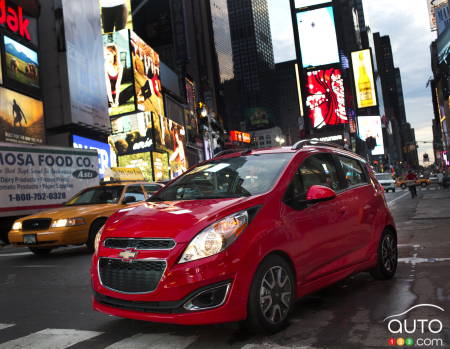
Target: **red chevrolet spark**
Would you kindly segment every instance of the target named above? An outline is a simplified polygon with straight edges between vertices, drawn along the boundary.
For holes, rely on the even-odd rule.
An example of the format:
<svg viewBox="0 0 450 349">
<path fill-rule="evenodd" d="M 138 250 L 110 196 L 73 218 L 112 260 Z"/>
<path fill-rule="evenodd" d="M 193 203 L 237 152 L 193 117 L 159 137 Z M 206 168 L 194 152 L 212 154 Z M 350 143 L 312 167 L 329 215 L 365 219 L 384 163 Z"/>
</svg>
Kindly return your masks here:
<svg viewBox="0 0 450 349">
<path fill-rule="evenodd" d="M 122 209 L 109 218 L 97 237 L 97 249 L 92 261 L 93 306 L 95 310 L 121 317 L 150 321 L 194 325 L 246 320 L 252 329 L 276 331 L 284 325 L 298 298 L 360 271 L 370 271 L 376 279 L 389 279 L 395 274 L 397 265 L 397 244 L 396 229 L 384 197 L 384 191 L 364 159 L 355 154 L 326 144 L 302 140 L 292 148 L 253 150 L 223 155 L 194 167 L 157 193 L 147 202 L 139 206 Z"/>
</svg>

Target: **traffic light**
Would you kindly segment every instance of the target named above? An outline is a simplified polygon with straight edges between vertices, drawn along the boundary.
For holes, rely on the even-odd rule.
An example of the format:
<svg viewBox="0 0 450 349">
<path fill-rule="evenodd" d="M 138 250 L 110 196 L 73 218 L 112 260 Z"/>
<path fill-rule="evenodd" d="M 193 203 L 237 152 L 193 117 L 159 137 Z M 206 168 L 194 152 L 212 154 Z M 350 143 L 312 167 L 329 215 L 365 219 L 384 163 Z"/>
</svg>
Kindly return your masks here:
<svg viewBox="0 0 450 349">
<path fill-rule="evenodd" d="M 365 141 L 366 141 L 367 147 L 370 151 L 373 151 L 377 145 L 376 139 L 374 137 L 370 136 L 368 137 L 367 137 Z"/>
</svg>

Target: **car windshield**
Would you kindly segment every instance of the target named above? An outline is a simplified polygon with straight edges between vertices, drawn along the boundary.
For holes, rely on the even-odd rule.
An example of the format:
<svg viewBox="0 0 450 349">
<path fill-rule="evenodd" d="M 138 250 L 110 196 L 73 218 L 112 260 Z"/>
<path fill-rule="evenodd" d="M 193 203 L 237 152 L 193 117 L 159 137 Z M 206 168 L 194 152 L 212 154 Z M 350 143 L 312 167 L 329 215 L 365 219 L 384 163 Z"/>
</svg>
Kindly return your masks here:
<svg viewBox="0 0 450 349">
<path fill-rule="evenodd" d="M 382 174 L 376 174 L 377 181 L 378 180 L 393 180 L 392 175 L 388 173 L 384 173 Z"/>
<path fill-rule="evenodd" d="M 281 172 L 292 157 L 293 153 L 275 153 L 270 154 L 257 154 L 230 158 L 212 161 L 195 168 L 185 175 L 176 180 L 157 194 L 151 197 L 148 201 L 163 201 L 186 200 L 204 199 L 227 198 L 256 195 L 264 193 L 271 189 Z"/>
<path fill-rule="evenodd" d="M 89 188 L 79 193 L 69 200 L 66 204 L 66 206 L 84 205 L 103 204 L 116 204 L 120 198 L 124 186 L 120 185 L 116 186 L 110 186 Z"/>
</svg>

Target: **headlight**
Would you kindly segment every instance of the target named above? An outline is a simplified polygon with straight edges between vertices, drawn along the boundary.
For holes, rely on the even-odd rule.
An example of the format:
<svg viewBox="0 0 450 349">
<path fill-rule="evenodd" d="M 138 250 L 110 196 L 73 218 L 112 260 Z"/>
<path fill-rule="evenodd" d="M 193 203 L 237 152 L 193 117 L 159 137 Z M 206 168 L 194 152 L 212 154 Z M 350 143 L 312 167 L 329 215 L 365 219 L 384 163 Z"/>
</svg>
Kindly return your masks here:
<svg viewBox="0 0 450 349">
<path fill-rule="evenodd" d="M 22 222 L 15 222 L 12 227 L 12 230 L 21 230 L 22 228 Z"/>
<path fill-rule="evenodd" d="M 211 225 L 198 234 L 189 244 L 185 250 L 179 262 L 180 263 L 184 263 L 211 256 L 220 253 L 233 243 L 247 226 L 249 219 L 247 211 L 242 211 L 227 217 Z"/>
<path fill-rule="evenodd" d="M 87 224 L 83 218 L 69 218 L 67 219 L 59 219 L 53 222 L 51 226 L 55 228 L 66 227 L 81 225 Z"/>
<path fill-rule="evenodd" d="M 104 224 L 99 230 L 96 235 L 94 242 L 94 246 L 95 252 L 96 254 L 98 251 L 99 246 L 103 229 L 104 229 Z"/>
</svg>

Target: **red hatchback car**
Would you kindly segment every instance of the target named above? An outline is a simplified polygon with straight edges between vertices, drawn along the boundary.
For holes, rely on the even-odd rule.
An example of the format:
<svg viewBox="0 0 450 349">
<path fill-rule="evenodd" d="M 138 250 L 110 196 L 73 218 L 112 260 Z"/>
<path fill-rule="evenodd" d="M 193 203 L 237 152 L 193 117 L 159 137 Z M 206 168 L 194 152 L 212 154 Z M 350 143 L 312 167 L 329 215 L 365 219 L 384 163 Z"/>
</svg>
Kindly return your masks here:
<svg viewBox="0 0 450 349">
<path fill-rule="evenodd" d="M 301 141 L 292 148 L 253 150 L 223 155 L 198 165 L 166 186 L 144 204 L 120 210 L 109 218 L 97 237 L 97 249 L 92 260 L 91 274 L 94 293 L 93 306 L 95 310 L 121 317 L 148 321 L 194 325 L 246 320 L 252 329 L 275 331 L 283 327 L 298 298 L 360 271 L 370 271 L 376 279 L 389 279 L 395 274 L 397 266 L 397 240 L 395 224 L 385 201 L 383 189 L 364 159 L 355 154 L 330 145 L 311 141 Z"/>
</svg>

